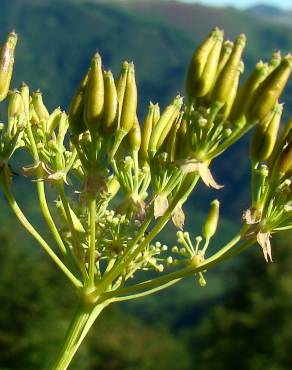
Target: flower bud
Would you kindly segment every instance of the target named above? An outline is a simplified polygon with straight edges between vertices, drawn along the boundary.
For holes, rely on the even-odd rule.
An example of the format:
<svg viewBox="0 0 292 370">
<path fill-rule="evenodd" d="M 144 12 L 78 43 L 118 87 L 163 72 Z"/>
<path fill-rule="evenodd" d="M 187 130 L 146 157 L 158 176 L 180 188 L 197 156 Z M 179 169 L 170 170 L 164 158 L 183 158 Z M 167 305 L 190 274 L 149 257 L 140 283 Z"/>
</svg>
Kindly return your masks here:
<svg viewBox="0 0 292 370">
<path fill-rule="evenodd" d="M 223 32 L 216 27 L 207 38 L 203 42 L 195 52 L 193 55 L 188 69 L 186 81 L 186 91 L 190 98 L 205 96 L 209 91 L 213 84 L 216 74 L 219 59 L 223 40 Z"/>
<path fill-rule="evenodd" d="M 42 120 L 46 121 L 49 117 L 49 114 L 43 102 L 42 95 L 43 94 L 39 91 L 37 91 L 33 93 L 32 98 L 32 102 L 34 109 L 35 112 L 40 122 L 41 119 Z"/>
<path fill-rule="evenodd" d="M 213 90 L 212 96 L 212 100 L 219 103 L 224 104 L 228 102 L 230 91 L 234 85 L 234 81 L 237 77 L 238 73 L 238 69 L 241 62 L 241 58 L 246 42 L 246 35 L 242 34 L 238 36 L 238 37 L 235 43 L 230 56 L 222 71 L 218 77 Z"/>
<path fill-rule="evenodd" d="M 251 141 L 250 150 L 250 156 L 252 161 L 257 162 L 265 161 L 269 158 L 273 151 L 276 141 L 282 113 L 283 107 L 281 104 L 277 104 L 274 108 L 264 121 L 256 125 L 254 133 Z"/>
<path fill-rule="evenodd" d="M 71 102 L 69 110 L 69 126 L 73 135 L 78 135 L 88 130 L 84 122 L 83 116 L 84 106 L 84 92 L 88 79 L 88 72 L 81 81 Z"/>
<path fill-rule="evenodd" d="M 203 224 L 202 234 L 206 240 L 208 240 L 213 237 L 216 231 L 218 223 L 219 217 L 219 210 L 220 204 L 218 200 L 213 200 L 211 203 L 209 212 L 205 221 L 204 226 Z"/>
<path fill-rule="evenodd" d="M 136 115 L 133 127 L 131 129 L 128 134 L 128 138 L 130 149 L 133 151 L 137 151 L 140 149 L 141 143 L 141 131 L 139 123 L 137 116 Z"/>
<path fill-rule="evenodd" d="M 17 42 L 18 37 L 15 32 L 11 32 L 8 36 L 8 38 L 6 42 L 2 48 L 0 54 L 0 102 L 5 99 L 8 93 L 11 79 L 13 70 L 14 58 L 14 53 Z"/>
<path fill-rule="evenodd" d="M 291 72 L 292 64 L 292 56 L 288 55 L 282 60 L 280 64 L 262 83 L 258 88 L 256 92 L 252 102 L 251 117 L 255 120 L 262 120 L 269 113 L 276 103 L 280 96 L 287 82 Z"/>
<path fill-rule="evenodd" d="M 100 122 L 102 116 L 104 104 L 104 84 L 102 67 L 102 63 L 100 55 L 97 52 L 92 59 L 91 64 L 88 75 L 88 78 L 84 93 L 84 120 L 88 128 L 92 129 L 96 129 Z"/>
<path fill-rule="evenodd" d="M 134 124 L 136 115 L 137 105 L 137 90 L 135 78 L 135 73 L 134 64 L 130 63 L 128 67 L 126 85 L 121 112 L 120 121 L 120 130 L 126 133 L 130 131 Z"/>
<path fill-rule="evenodd" d="M 237 95 L 232 108 L 230 120 L 234 122 L 239 119 L 241 115 L 245 114 L 250 108 L 254 94 L 256 90 L 260 84 L 265 79 L 268 74 L 268 70 L 269 68 L 267 64 L 260 61 L 255 68 L 248 78 L 243 84 L 240 88 Z"/>
<path fill-rule="evenodd" d="M 104 107 L 102 119 L 102 128 L 105 133 L 113 133 L 117 129 L 118 125 L 118 104 L 117 93 L 113 76 L 111 71 L 107 71 L 109 72 L 104 72 Z"/>
<path fill-rule="evenodd" d="M 165 109 L 156 125 L 155 126 L 152 132 L 149 143 L 149 151 L 154 155 L 161 145 L 169 132 L 179 113 L 183 100 L 180 96 L 177 96 L 169 106 Z"/>
</svg>

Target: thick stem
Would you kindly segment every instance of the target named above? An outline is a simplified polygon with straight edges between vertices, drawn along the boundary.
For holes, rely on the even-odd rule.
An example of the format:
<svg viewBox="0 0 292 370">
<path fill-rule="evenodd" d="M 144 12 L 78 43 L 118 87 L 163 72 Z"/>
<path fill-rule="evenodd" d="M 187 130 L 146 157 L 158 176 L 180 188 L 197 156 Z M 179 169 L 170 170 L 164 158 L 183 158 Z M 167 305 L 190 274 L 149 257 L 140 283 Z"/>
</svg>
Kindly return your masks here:
<svg viewBox="0 0 292 370">
<path fill-rule="evenodd" d="M 52 370 L 66 370 L 70 364 L 73 358 L 86 335 L 97 318 L 107 304 L 103 303 L 98 305 L 87 307 L 83 305 L 85 304 L 80 304 L 70 325 L 67 332 L 64 342 L 58 355 L 52 368 Z"/>
</svg>

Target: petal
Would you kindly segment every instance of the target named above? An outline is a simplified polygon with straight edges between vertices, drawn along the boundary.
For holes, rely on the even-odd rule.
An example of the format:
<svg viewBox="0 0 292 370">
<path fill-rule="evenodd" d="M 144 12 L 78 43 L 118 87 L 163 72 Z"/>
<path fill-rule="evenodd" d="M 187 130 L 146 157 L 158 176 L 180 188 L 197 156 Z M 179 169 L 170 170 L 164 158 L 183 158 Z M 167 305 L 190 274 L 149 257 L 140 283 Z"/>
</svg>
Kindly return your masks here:
<svg viewBox="0 0 292 370">
<path fill-rule="evenodd" d="M 270 239 L 271 236 L 270 233 L 257 232 L 257 241 L 262 248 L 263 252 L 266 262 L 269 262 L 269 259 L 272 263 L 272 255 Z"/>
<path fill-rule="evenodd" d="M 220 189 L 225 186 L 217 184 L 211 173 L 211 172 L 207 164 L 205 163 L 199 163 L 199 173 L 201 177 L 203 182 L 209 187 L 215 188 L 216 189 Z"/>
<path fill-rule="evenodd" d="M 166 211 L 167 210 L 169 205 L 168 201 L 167 196 L 163 195 L 157 195 L 154 200 L 154 217 L 157 218 L 163 216 Z"/>
<path fill-rule="evenodd" d="M 185 215 L 180 204 L 178 204 L 175 208 L 173 212 L 172 213 L 172 219 L 173 223 L 177 228 L 182 229 L 183 229 L 184 224 L 185 220 Z"/>
</svg>

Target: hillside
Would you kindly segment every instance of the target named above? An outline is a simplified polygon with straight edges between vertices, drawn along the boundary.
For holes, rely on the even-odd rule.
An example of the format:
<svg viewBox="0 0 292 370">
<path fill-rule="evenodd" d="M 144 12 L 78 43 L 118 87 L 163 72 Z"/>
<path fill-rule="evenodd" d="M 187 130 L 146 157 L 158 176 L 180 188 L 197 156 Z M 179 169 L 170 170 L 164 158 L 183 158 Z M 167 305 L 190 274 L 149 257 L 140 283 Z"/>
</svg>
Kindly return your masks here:
<svg viewBox="0 0 292 370">
<path fill-rule="evenodd" d="M 0 21 L 1 25 L 1 39 L 5 37 L 7 32 L 14 28 L 19 32 L 20 40 L 17 50 L 14 86 L 25 80 L 33 89 L 40 88 L 45 94 L 45 98 L 49 106 L 53 107 L 60 104 L 66 107 L 83 73 L 88 67 L 91 56 L 97 50 L 102 54 L 105 66 L 117 72 L 123 59 L 131 59 L 135 61 L 141 96 L 141 102 L 147 102 L 151 99 L 155 101 L 159 99 L 164 105 L 175 92 L 182 87 L 182 79 L 189 54 L 192 48 L 192 40 L 185 35 L 174 31 L 170 25 L 162 24 L 148 17 L 137 16 L 126 11 L 106 4 L 81 3 L 73 1 L 50 1 L 46 0 L 39 2 L 28 0 L 12 3 L 8 0 L 2 0 L 1 5 Z"/>
<path fill-rule="evenodd" d="M 246 33 L 249 41 L 247 46 L 248 62 L 254 63 L 258 58 L 259 50 L 262 57 L 268 57 L 273 49 L 280 49 L 284 52 L 290 51 L 290 45 L 292 45 L 292 35 L 288 30 L 288 26 L 272 23 L 264 17 L 259 18 L 258 13 L 254 13 L 250 10 L 243 11 L 230 7 L 209 7 L 198 4 L 182 3 L 177 1 L 171 0 L 161 2 L 153 0 L 143 0 L 139 1 L 131 0 L 126 0 L 121 3 L 116 1 L 116 5 L 124 7 L 135 12 L 140 12 L 146 15 L 151 15 L 162 20 L 167 22 L 179 30 L 185 32 L 193 38 L 195 43 L 197 38 L 202 38 L 213 28 L 217 26 L 224 29 L 226 36 L 233 39 L 235 35 L 242 32 Z M 280 11 L 280 16 L 284 13 Z"/>
<path fill-rule="evenodd" d="M 292 10 L 285 11 L 273 6 L 268 6 L 263 4 L 259 4 L 248 8 L 248 12 L 258 17 L 277 24 L 284 24 L 287 26 L 291 27 L 291 20 Z"/>
</svg>

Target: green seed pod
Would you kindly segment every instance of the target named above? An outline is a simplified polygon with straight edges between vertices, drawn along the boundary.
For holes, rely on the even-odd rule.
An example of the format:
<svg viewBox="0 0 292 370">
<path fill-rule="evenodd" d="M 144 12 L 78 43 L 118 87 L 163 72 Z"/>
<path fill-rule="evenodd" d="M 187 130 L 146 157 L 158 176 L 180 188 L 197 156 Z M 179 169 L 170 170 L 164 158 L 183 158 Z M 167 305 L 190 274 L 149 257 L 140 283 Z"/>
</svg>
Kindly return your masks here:
<svg viewBox="0 0 292 370">
<path fill-rule="evenodd" d="M 60 115 L 61 117 L 62 112 L 60 108 L 61 107 L 58 107 L 51 113 L 47 121 L 46 129 L 50 136 L 53 132 L 59 125 L 60 119 Z"/>
<path fill-rule="evenodd" d="M 8 109 L 8 117 L 11 118 L 18 116 L 19 114 L 23 112 L 23 104 L 21 95 L 19 91 L 17 90 L 13 90 L 13 91 L 9 93 L 8 98 L 9 96 Z"/>
<path fill-rule="evenodd" d="M 292 142 L 291 140 L 283 151 L 277 163 L 274 168 L 274 177 L 275 175 L 279 178 L 286 177 L 290 177 L 292 173 Z"/>
<path fill-rule="evenodd" d="M 36 125 L 38 125 L 40 122 L 38 115 L 36 113 L 33 105 L 32 102 L 31 102 L 29 106 L 29 119 L 31 123 L 31 124 Z"/>
<path fill-rule="evenodd" d="M 140 154 L 143 162 L 148 162 L 148 148 L 151 135 L 154 124 L 154 115 L 155 105 L 154 105 L 150 101 L 150 103 L 146 117 L 143 124 L 143 128 L 142 132 L 141 143 Z"/>
<path fill-rule="evenodd" d="M 213 90 L 212 96 L 212 100 L 219 103 L 224 104 L 228 102 L 229 94 L 234 84 L 234 81 L 238 73 L 238 67 L 241 62 L 241 58 L 246 42 L 246 37 L 243 33 L 237 38 L 233 48 L 230 56 L 222 71 L 218 77 Z"/>
<path fill-rule="evenodd" d="M 104 107 L 102 119 L 102 128 L 104 132 L 109 134 L 115 132 L 118 126 L 118 104 L 117 93 L 113 76 L 111 71 L 107 71 L 109 72 L 104 72 Z"/>
<path fill-rule="evenodd" d="M 30 93 L 28 85 L 27 85 L 23 82 L 20 88 L 20 92 L 22 99 L 24 110 L 27 114 L 29 110 L 30 98 Z"/>
<path fill-rule="evenodd" d="M 251 117 L 255 120 L 263 120 L 265 116 L 269 113 L 276 103 L 280 96 L 287 82 L 291 72 L 292 64 L 292 56 L 288 55 L 282 60 L 280 64 L 264 81 L 258 88 L 256 92 L 252 102 Z"/>
<path fill-rule="evenodd" d="M 165 139 L 179 113 L 183 100 L 180 96 L 177 96 L 169 106 L 165 109 L 156 125 L 155 126 L 152 132 L 149 143 L 149 151 L 151 153 L 152 157 L 162 144 L 164 140 L 161 139 Z M 160 145 L 158 145 L 158 141 L 159 143 Z"/>
<path fill-rule="evenodd" d="M 0 56 L 0 102 L 5 99 L 8 93 L 11 79 L 13 70 L 15 48 L 17 43 L 18 36 L 15 32 L 11 32 L 8 36 L 7 41 L 1 49 Z"/>
<path fill-rule="evenodd" d="M 178 111 L 174 112 L 173 116 L 171 118 L 168 122 L 168 123 L 163 130 L 158 140 L 156 148 L 157 148 L 158 151 L 162 146 L 162 145 L 166 143 L 166 140 L 172 129 L 175 125 L 180 115 L 179 109 Z"/>
<path fill-rule="evenodd" d="M 251 142 L 250 147 L 250 157 L 252 161 L 257 162 L 268 160 L 273 151 L 276 141 L 282 113 L 283 107 L 281 104 L 277 104 L 272 111 L 265 120 L 256 126 Z"/>
<path fill-rule="evenodd" d="M 68 119 L 67 115 L 64 111 L 56 117 L 56 121 L 58 117 L 59 118 L 58 127 L 57 143 L 60 148 L 63 144 L 64 139 L 68 129 Z"/>
<path fill-rule="evenodd" d="M 43 94 L 39 91 L 37 91 L 33 93 L 32 98 L 32 102 L 35 112 L 38 117 L 39 121 L 44 120 L 46 121 L 49 117 L 49 114 L 43 102 L 42 95 Z"/>
<path fill-rule="evenodd" d="M 271 73 L 274 69 L 278 67 L 281 62 L 281 55 L 280 51 L 277 51 L 273 53 L 270 60 L 269 61 L 268 65 L 269 67 L 268 73 Z"/>
<path fill-rule="evenodd" d="M 134 124 L 136 116 L 137 104 L 137 90 L 135 78 L 135 73 L 134 64 L 130 63 L 124 62 L 123 67 L 117 82 L 117 90 L 119 110 L 119 123 L 117 131 L 115 132 L 115 136 L 114 143 L 110 151 L 109 156 L 110 159 L 113 159 L 121 143 L 124 138 L 132 128 Z"/>
<path fill-rule="evenodd" d="M 86 73 L 86 74 L 80 83 L 71 102 L 69 110 L 69 126 L 73 135 L 78 135 L 88 130 L 84 122 L 83 116 L 84 106 L 84 92 L 88 79 L 88 73 Z"/>
<path fill-rule="evenodd" d="M 186 83 L 186 91 L 189 97 L 192 98 L 205 96 L 209 91 L 213 84 L 215 78 L 223 40 L 223 32 L 216 27 L 207 38 L 203 42 L 198 48 L 193 55 L 187 72 Z"/>
<path fill-rule="evenodd" d="M 255 68 L 247 79 L 239 89 L 239 90 L 232 108 L 230 120 L 234 122 L 238 119 L 249 110 L 256 90 L 260 84 L 265 79 L 268 74 L 268 70 L 269 68 L 267 64 L 261 61 L 257 63 Z"/>
<path fill-rule="evenodd" d="M 212 94 L 213 88 L 214 87 L 218 77 L 226 64 L 230 56 L 234 45 L 231 41 L 228 40 L 224 42 L 222 47 L 218 64 L 216 72 L 216 75 L 211 88 L 210 89 L 208 95 L 206 96 L 206 100 L 203 105 L 205 106 L 209 106 Z"/>
<path fill-rule="evenodd" d="M 153 120 L 153 128 L 156 125 L 160 118 L 160 108 L 158 103 L 154 105 Z"/>
<path fill-rule="evenodd" d="M 214 235 L 216 231 L 218 223 L 219 217 L 219 210 L 220 204 L 218 200 L 213 200 L 211 203 L 209 212 L 205 221 L 204 226 L 203 224 L 202 234 L 206 240 L 207 240 L 211 239 Z"/>
<path fill-rule="evenodd" d="M 242 61 L 241 62 L 238 67 L 237 72 L 234 76 L 234 79 L 233 84 L 231 87 L 227 101 L 223 108 L 222 113 L 223 114 L 225 119 L 227 119 L 229 116 L 233 106 L 238 90 L 240 76 L 244 71 L 244 65 Z"/>
<path fill-rule="evenodd" d="M 121 111 L 122 109 L 124 96 L 126 88 L 127 78 L 128 71 L 129 67 L 129 63 L 126 61 L 124 61 L 119 75 L 117 80 L 116 83 L 117 96 L 118 100 L 119 116 L 120 118 Z"/>
<path fill-rule="evenodd" d="M 189 144 L 190 138 L 190 134 L 188 137 L 188 130 L 187 123 L 186 119 L 182 119 L 178 130 L 176 136 L 176 145 L 175 154 L 176 158 L 174 159 L 180 159 L 187 158 L 189 155 L 190 148 Z"/>
<path fill-rule="evenodd" d="M 216 78 L 218 77 L 225 66 L 231 54 L 234 44 L 230 40 L 226 40 L 223 44 L 222 49 L 220 55 L 219 61 L 216 73 Z"/>
<path fill-rule="evenodd" d="M 92 59 L 91 64 L 88 75 L 88 78 L 84 93 L 84 120 L 88 128 L 92 129 L 96 129 L 98 126 L 102 117 L 103 110 L 104 104 L 104 83 L 102 67 L 102 63 L 100 55 L 97 52 Z"/>
<path fill-rule="evenodd" d="M 286 142 L 289 142 L 292 138 L 292 119 L 290 119 L 286 125 L 278 140 L 277 141 L 272 154 L 269 160 L 269 164 L 270 168 L 273 168 L 277 161 L 277 158 L 279 158 L 283 148 Z"/>
<path fill-rule="evenodd" d="M 119 125 L 120 130 L 126 133 L 130 131 L 134 124 L 136 115 L 137 105 L 137 90 L 135 78 L 135 73 L 134 64 L 130 63 L 128 67 L 128 71 L 127 75 L 126 86 L 123 101 L 120 120 L 120 127 Z"/>
<path fill-rule="evenodd" d="M 139 123 L 137 116 L 136 115 L 133 127 L 131 129 L 128 134 L 128 140 L 131 152 L 132 151 L 137 151 L 140 149 L 141 143 L 141 131 Z"/>
<path fill-rule="evenodd" d="M 166 145 L 166 152 L 168 153 L 168 157 L 170 161 L 174 161 L 176 158 L 176 152 L 178 148 L 177 145 L 177 133 L 180 127 L 182 121 L 183 115 L 181 112 L 176 119 L 176 120 L 173 125 L 169 134 L 168 137 Z"/>
</svg>

